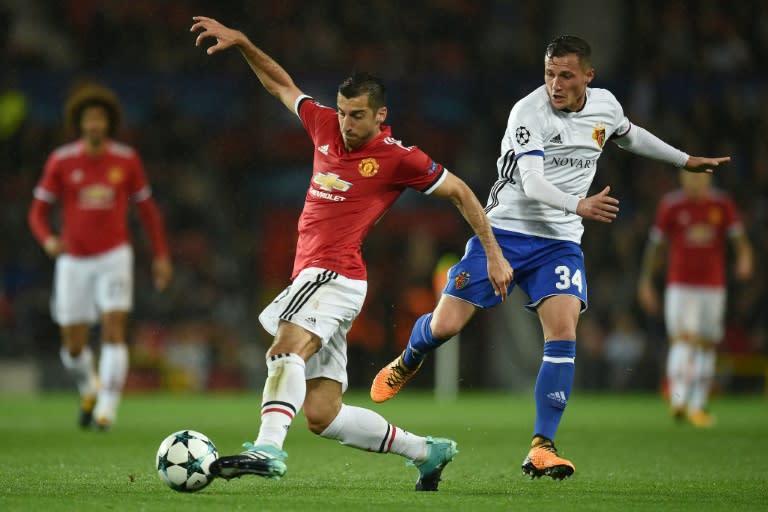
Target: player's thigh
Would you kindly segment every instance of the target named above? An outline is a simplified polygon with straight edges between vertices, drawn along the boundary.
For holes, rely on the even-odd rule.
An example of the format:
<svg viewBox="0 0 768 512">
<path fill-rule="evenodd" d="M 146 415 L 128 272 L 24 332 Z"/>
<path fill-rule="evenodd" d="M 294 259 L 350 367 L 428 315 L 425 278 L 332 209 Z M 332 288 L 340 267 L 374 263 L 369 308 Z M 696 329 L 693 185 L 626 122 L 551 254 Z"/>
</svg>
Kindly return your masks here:
<svg viewBox="0 0 768 512">
<path fill-rule="evenodd" d="M 520 275 L 517 279 L 520 287 L 528 294 L 530 301 L 526 306 L 530 311 L 537 311 L 542 303 L 550 297 L 567 296 L 575 298 L 579 305 L 578 310 L 582 312 L 586 310 L 588 302 L 587 283 L 583 254 L 578 246 L 569 242 L 555 243 L 539 254 L 532 253 L 529 265 L 521 269 Z"/>
<path fill-rule="evenodd" d="M 546 298 L 540 302 L 537 308 L 537 312 L 541 323 L 545 341 L 556 340 L 576 340 L 576 329 L 581 309 L 582 303 L 578 297 L 571 295 L 555 295 Z"/>
<path fill-rule="evenodd" d="M 701 303 L 702 316 L 698 342 L 705 346 L 709 346 L 720 342 L 724 335 L 725 312 L 726 306 L 726 293 L 725 289 L 704 289 L 701 294 Z"/>
<path fill-rule="evenodd" d="M 96 306 L 96 291 L 94 285 L 94 280 L 98 269 L 90 258 L 79 258 L 64 254 L 56 259 L 54 274 L 54 288 L 51 303 L 52 316 L 55 322 L 62 327 L 77 324 L 94 324 L 98 318 Z"/>
<path fill-rule="evenodd" d="M 96 295 L 96 305 L 101 313 L 115 311 L 128 312 L 132 310 L 133 302 L 133 252 L 130 246 L 124 245 L 100 255 L 97 259 L 99 270 L 95 281 Z"/>
<path fill-rule="evenodd" d="M 466 250 L 460 261 L 448 270 L 446 285 L 443 290 L 443 295 L 453 297 L 479 308 L 488 308 L 501 304 L 501 296 L 496 296 L 487 274 L 487 260 L 484 249 L 476 236 L 469 239 L 466 245 Z M 514 281 L 509 285 L 508 292 L 511 292 L 514 287 Z M 498 238 L 500 245 L 504 242 L 504 238 Z"/>
<path fill-rule="evenodd" d="M 664 312 L 665 324 L 668 336 L 672 340 L 693 342 L 698 337 L 701 330 L 703 312 L 701 296 L 693 287 L 675 284 L 669 284 L 665 290 L 664 305 Z"/>
</svg>

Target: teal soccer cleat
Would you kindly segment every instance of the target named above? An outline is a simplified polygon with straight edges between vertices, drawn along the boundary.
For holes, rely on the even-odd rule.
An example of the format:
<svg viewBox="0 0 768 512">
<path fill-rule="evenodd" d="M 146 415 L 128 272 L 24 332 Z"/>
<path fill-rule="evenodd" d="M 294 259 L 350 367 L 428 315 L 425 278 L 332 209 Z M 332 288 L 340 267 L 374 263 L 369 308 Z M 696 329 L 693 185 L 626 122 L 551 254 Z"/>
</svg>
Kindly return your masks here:
<svg viewBox="0 0 768 512">
<path fill-rule="evenodd" d="M 410 461 L 419 471 L 420 475 L 415 487 L 416 491 L 437 491 L 443 469 L 455 456 L 458 452 L 456 442 L 452 440 L 444 438 L 437 438 L 427 437 L 427 456 L 425 460 L 421 462 Z"/>
<path fill-rule="evenodd" d="M 228 480 L 246 475 L 255 475 L 271 479 L 279 479 L 285 474 L 287 467 L 284 461 L 287 457 L 287 453 L 272 445 L 258 445 L 248 442 L 243 445 L 247 450 L 237 455 L 219 457 L 210 466 L 210 471 L 214 475 Z"/>
</svg>

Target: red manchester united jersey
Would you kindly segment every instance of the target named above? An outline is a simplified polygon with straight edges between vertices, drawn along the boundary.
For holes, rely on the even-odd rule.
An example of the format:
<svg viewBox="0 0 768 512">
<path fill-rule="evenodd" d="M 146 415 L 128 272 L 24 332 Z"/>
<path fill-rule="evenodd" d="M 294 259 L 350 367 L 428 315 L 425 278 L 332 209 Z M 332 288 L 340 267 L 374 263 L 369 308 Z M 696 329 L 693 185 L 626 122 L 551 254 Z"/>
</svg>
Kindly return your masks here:
<svg viewBox="0 0 768 512">
<path fill-rule="evenodd" d="M 652 235 L 658 239 L 666 239 L 669 243 L 670 254 L 668 263 L 667 278 L 668 283 L 718 287 L 724 286 L 726 281 L 725 254 L 725 243 L 727 235 L 733 235 L 741 232 L 743 228 L 736 208 L 732 200 L 724 192 L 712 191 L 704 198 L 697 200 L 691 198 L 682 191 L 676 191 L 666 195 L 659 206 Z"/>
<path fill-rule="evenodd" d="M 351 279 L 366 279 L 366 271 L 361 252 L 362 242 L 373 225 L 387 210 L 405 189 L 410 187 L 428 194 L 438 187 L 447 174 L 444 168 L 415 146 L 406 146 L 392 137 L 390 128 L 383 125 L 381 135 L 349 153 L 344 145 L 335 108 L 324 107 L 305 95 L 297 99 L 297 112 L 315 147 L 312 176 L 298 225 L 299 236 L 292 278 L 307 267 L 319 267 L 335 271 Z"/>
<path fill-rule="evenodd" d="M 89 156 L 85 150 L 85 145 L 81 140 L 57 148 L 49 157 L 41 179 L 34 190 L 34 197 L 51 204 L 57 200 L 62 204 L 62 228 L 61 237 L 68 254 L 79 256 L 87 256 L 101 253 L 129 241 L 127 218 L 129 200 L 142 201 L 152 196 L 145 176 L 142 163 L 137 153 L 131 147 L 112 141 L 107 143 L 105 151 L 100 156 Z"/>
</svg>

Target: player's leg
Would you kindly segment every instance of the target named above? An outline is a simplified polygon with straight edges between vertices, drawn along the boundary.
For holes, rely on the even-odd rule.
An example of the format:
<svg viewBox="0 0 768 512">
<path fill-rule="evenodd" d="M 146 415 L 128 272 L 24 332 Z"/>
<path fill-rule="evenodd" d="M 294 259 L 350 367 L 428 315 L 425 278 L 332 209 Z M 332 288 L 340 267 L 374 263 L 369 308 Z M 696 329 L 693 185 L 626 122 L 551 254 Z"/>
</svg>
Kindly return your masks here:
<svg viewBox="0 0 768 512">
<path fill-rule="evenodd" d="M 96 426 L 104 430 L 109 429 L 115 422 L 129 368 L 129 356 L 127 342 L 127 319 L 133 305 L 133 251 L 128 245 L 122 245 L 99 256 L 93 261 L 96 269 L 95 287 L 97 307 L 101 313 L 101 351 L 99 361 L 99 378 L 101 383 L 94 415 Z"/>
<path fill-rule="evenodd" d="M 685 420 L 692 382 L 692 370 L 694 354 L 694 333 L 697 301 L 686 289 L 678 285 L 669 285 L 665 292 L 664 310 L 665 320 L 669 341 L 669 347 L 666 363 L 666 374 L 669 391 L 670 414 L 678 421 Z"/>
<path fill-rule="evenodd" d="M 98 367 L 100 384 L 96 408 L 94 412 L 94 421 L 97 428 L 107 430 L 114 424 L 127 377 L 129 366 L 129 355 L 126 338 L 128 311 L 110 311 L 101 314 L 101 348 Z"/>
<path fill-rule="evenodd" d="M 715 374 L 717 344 L 722 338 L 724 331 L 724 319 L 726 299 L 725 289 L 703 289 L 695 292 L 701 303 L 698 334 L 693 355 L 691 392 L 688 407 L 687 418 L 692 425 L 702 428 L 714 426 L 714 417 L 708 410 L 708 400 Z"/>
<path fill-rule="evenodd" d="M 342 395 L 347 383 L 346 360 L 346 334 L 352 324 L 344 322 L 321 351 L 307 362 L 307 392 L 304 408 L 307 423 L 311 431 L 323 437 L 336 440 L 348 446 L 376 453 L 396 453 L 408 459 L 419 471 L 419 478 L 416 485 L 416 490 L 436 490 L 444 467 L 456 455 L 456 443 L 447 439 L 416 436 L 390 423 L 377 413 L 368 409 L 343 404 Z"/>
<path fill-rule="evenodd" d="M 566 459 L 559 457 L 554 446 L 554 440 L 570 395 L 574 377 L 576 346 L 576 329 L 580 313 L 587 307 L 587 287 L 583 255 L 577 244 L 543 239 L 533 239 L 528 259 L 528 266 L 521 266 L 519 284 L 529 296 L 532 302 L 525 307 L 536 311 L 541 323 L 544 337 L 543 356 L 535 386 L 536 417 L 530 451 L 522 466 L 523 471 L 532 477 L 549 476 L 556 479 L 566 478 L 574 472 L 574 465 Z"/>
<path fill-rule="evenodd" d="M 407 346 L 403 353 L 378 372 L 372 383 L 370 394 L 373 401 L 379 403 L 388 400 L 396 395 L 404 384 L 418 371 L 425 357 L 459 332 L 466 324 L 472 316 L 477 308 L 472 304 L 452 296 L 442 295 L 434 312 L 421 316 L 415 323 Z"/>
<path fill-rule="evenodd" d="M 95 320 L 95 309 L 93 289 L 90 284 L 90 271 L 83 262 L 68 255 L 62 255 L 56 260 L 54 279 L 54 294 L 52 300 L 52 313 L 55 321 L 59 324 L 62 340 L 60 355 L 64 367 L 75 381 L 80 396 L 79 423 L 82 428 L 90 427 L 98 389 L 98 379 L 95 371 L 93 353 L 88 345 L 90 324 Z"/>
<path fill-rule="evenodd" d="M 80 395 L 79 425 L 83 428 L 88 428 L 91 424 L 99 386 L 95 370 L 92 351 L 88 346 L 89 330 L 89 324 L 74 324 L 72 325 L 61 326 L 62 345 L 60 355 L 63 365 L 74 379 Z"/>
<path fill-rule="evenodd" d="M 213 473 L 226 479 L 249 474 L 270 478 L 280 478 L 286 471 L 284 460 L 288 457 L 282 448 L 289 428 L 296 414 L 304 406 L 307 379 L 312 377 L 307 372 L 307 361 L 312 359 L 342 325 L 350 325 L 360 310 L 365 299 L 366 281 L 348 279 L 331 271 L 313 268 L 302 271 L 288 287 L 261 313 L 259 320 L 267 331 L 276 336 L 267 354 L 268 374 L 262 396 L 261 422 L 258 436 L 254 443 L 246 443 L 247 451 L 238 455 L 221 457 L 210 467 Z M 346 352 L 342 352 L 340 364 L 346 367 Z"/>
<path fill-rule="evenodd" d="M 468 241 L 466 251 L 461 260 L 448 271 L 447 283 L 437 307 L 434 312 L 422 316 L 415 322 L 406 348 L 401 355 L 379 371 L 373 380 L 370 392 L 371 399 L 375 402 L 382 402 L 390 399 L 396 395 L 404 384 L 417 372 L 426 356 L 459 332 L 467 323 L 478 307 L 492 307 L 500 303 L 500 298 L 496 296 L 487 275 L 487 262 L 484 250 L 476 236 Z M 505 237 L 497 233 L 497 239 L 509 260 L 513 260 L 507 255 Z"/>
<path fill-rule="evenodd" d="M 279 324 L 274 341 L 267 353 L 267 378 L 262 392 L 261 421 L 258 435 L 254 443 L 244 443 L 245 451 L 238 455 L 220 457 L 211 466 L 212 474 L 228 479 L 250 474 L 275 479 L 282 477 L 288 468 L 284 462 L 288 454 L 282 449 L 289 429 L 296 415 L 304 404 L 306 393 L 306 361 L 322 347 L 321 342 L 318 336 L 299 326 L 283 320 Z"/>
<path fill-rule="evenodd" d="M 554 440 L 571 392 L 574 377 L 576 344 L 576 327 L 582 304 L 578 297 L 567 295 L 557 295 L 545 299 L 537 308 L 542 326 L 545 340 L 542 361 L 535 385 L 536 418 L 531 448 L 523 464 L 523 471 L 532 477 L 549 476 L 556 479 L 566 478 L 574 472 L 574 466 L 570 461 L 559 456 L 554 446 Z"/>
<path fill-rule="evenodd" d="M 342 404 L 342 383 L 326 378 L 318 378 L 308 381 L 307 398 L 304 410 L 308 425 L 311 431 L 323 437 L 336 440 L 344 445 L 375 453 L 394 453 L 404 457 L 419 470 L 419 478 L 416 484 L 416 491 L 436 491 L 443 469 L 457 453 L 456 442 L 447 439 L 418 436 L 392 424 L 376 412 L 364 408 Z"/>
</svg>

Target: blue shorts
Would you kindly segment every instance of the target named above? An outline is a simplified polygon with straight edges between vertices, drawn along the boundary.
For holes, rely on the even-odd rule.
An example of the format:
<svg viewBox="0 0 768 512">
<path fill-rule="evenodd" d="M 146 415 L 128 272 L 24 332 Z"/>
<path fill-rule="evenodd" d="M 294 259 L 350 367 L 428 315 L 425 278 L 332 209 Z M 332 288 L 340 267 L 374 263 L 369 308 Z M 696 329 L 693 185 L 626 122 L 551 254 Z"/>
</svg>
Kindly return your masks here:
<svg viewBox="0 0 768 512">
<path fill-rule="evenodd" d="M 550 239 L 492 228 L 504 255 L 514 270 L 514 277 L 508 289 L 510 294 L 516 284 L 529 295 L 530 301 L 525 307 L 534 312 L 543 299 L 555 295 L 571 295 L 580 299 L 582 313 L 587 307 L 587 283 L 585 274 L 583 253 L 579 245 L 574 242 Z M 500 297 L 495 295 L 487 274 L 487 262 L 485 252 L 478 238 L 474 236 L 467 242 L 466 251 L 460 262 L 448 270 L 448 281 L 443 293 L 463 300 L 482 308 L 497 306 L 501 301 Z"/>
</svg>

